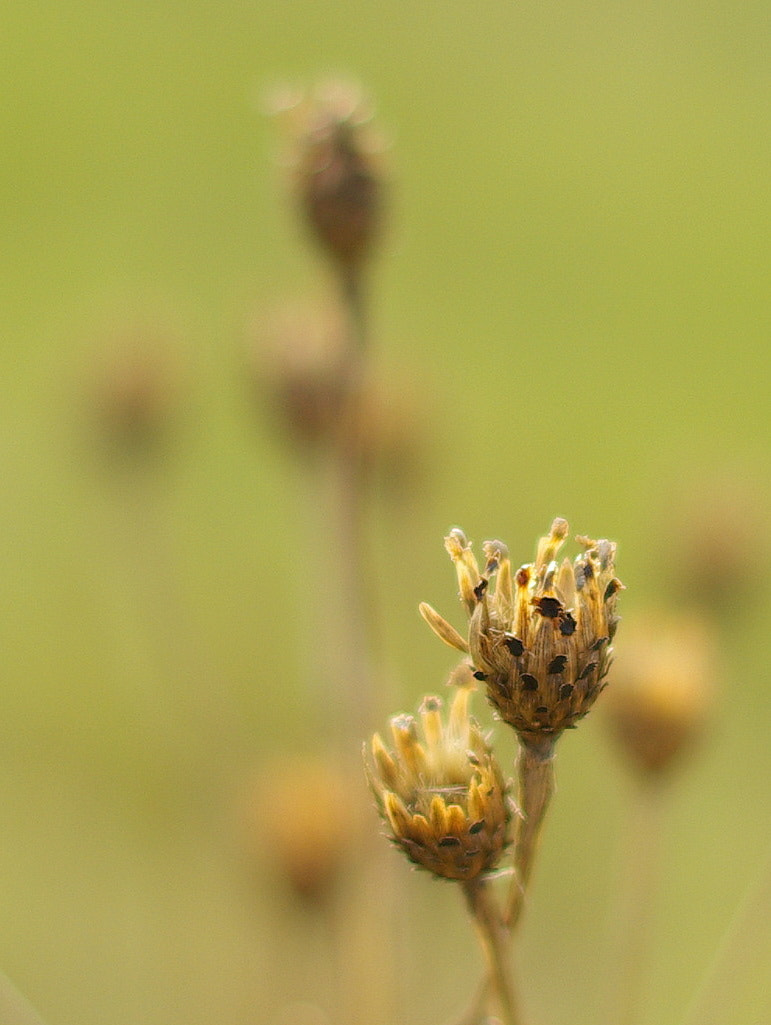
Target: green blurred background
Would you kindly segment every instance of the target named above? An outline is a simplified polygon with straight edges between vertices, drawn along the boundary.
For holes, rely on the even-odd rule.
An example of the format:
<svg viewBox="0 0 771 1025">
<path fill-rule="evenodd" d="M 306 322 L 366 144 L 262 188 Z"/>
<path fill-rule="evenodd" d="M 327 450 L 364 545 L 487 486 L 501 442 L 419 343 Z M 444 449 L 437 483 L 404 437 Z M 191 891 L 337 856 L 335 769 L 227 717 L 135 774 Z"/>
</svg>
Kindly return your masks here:
<svg viewBox="0 0 771 1025">
<path fill-rule="evenodd" d="M 440 685 L 452 661 L 414 611 L 423 598 L 451 615 L 455 588 L 440 539 L 457 522 L 476 540 L 500 535 L 521 562 L 557 513 L 579 531 L 618 539 L 624 611 L 688 598 L 677 559 L 695 521 L 715 505 L 750 538 L 740 551 L 728 529 L 719 585 L 730 593 L 719 624 L 721 701 L 708 742 L 669 794 L 645 1023 L 678 1023 L 747 886 L 761 869 L 771 833 L 767 558 L 770 329 L 771 10 L 766 2 L 424 2 L 48 2 L 5 0 L 0 10 L 0 329 L 2 338 L 0 779 L 3 827 L 0 854 L 0 964 L 52 1025 L 239 1025 L 287 1020 L 283 1008 L 326 987 L 323 942 L 239 851 L 238 793 L 316 728 L 300 677 L 322 595 L 308 571 L 307 496 L 299 463 L 279 443 L 246 378 L 253 324 L 285 298 L 324 293 L 329 283 L 287 202 L 262 97 L 277 83 L 341 74 L 364 82 L 392 139 L 390 228 L 373 276 L 375 359 L 384 374 L 423 398 L 425 473 L 396 504 L 380 495 L 372 516 L 387 667 L 406 709 Z M 522 970 L 534 1023 L 566 1025 L 596 1020 L 606 973 L 611 896 L 630 785 L 595 715 L 561 746 L 557 793 L 525 927 Z M 399 1021 L 445 1021 L 467 999 L 479 960 L 457 896 L 393 859 L 399 894 Z M 95 378 L 118 338 L 137 333 L 168 342 L 170 386 L 163 459 L 108 463 L 86 411 Z M 766 956 L 746 980 L 728 978 L 722 1020 L 741 1025 L 768 1022 L 769 930 L 750 939 Z"/>
</svg>

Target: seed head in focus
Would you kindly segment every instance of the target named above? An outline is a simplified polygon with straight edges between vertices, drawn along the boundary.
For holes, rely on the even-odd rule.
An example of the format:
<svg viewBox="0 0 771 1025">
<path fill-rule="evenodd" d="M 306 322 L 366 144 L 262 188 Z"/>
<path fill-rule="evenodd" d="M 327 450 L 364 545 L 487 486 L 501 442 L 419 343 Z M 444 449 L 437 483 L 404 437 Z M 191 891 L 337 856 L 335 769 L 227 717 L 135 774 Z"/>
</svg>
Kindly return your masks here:
<svg viewBox="0 0 771 1025">
<path fill-rule="evenodd" d="M 468 881 L 495 868 L 507 844 L 511 811 L 502 772 L 476 722 L 469 715 L 470 687 L 457 687 L 446 722 L 442 715 L 442 700 L 437 697 L 425 697 L 417 719 L 408 715 L 395 716 L 390 723 L 395 750 L 389 751 L 378 734 L 373 736 L 366 761 L 367 775 L 380 812 L 391 831 L 391 837 L 412 862 L 443 878 Z"/>
<path fill-rule="evenodd" d="M 457 570 L 460 596 L 469 616 L 468 641 L 427 604 L 420 605 L 421 613 L 443 642 L 471 655 L 478 679 L 484 680 L 489 700 L 500 717 L 514 728 L 523 742 L 534 747 L 547 745 L 587 714 L 604 686 L 611 661 L 611 643 L 617 626 L 616 599 L 622 585 L 615 575 L 615 544 L 607 540 L 576 539 L 584 550 L 573 560 L 556 558 L 568 535 L 568 522 L 558 518 L 539 542 L 535 562 L 523 565 L 513 574 L 507 548 L 498 540 L 483 544 L 486 561 L 481 572 L 463 531 L 454 528 L 444 542 Z"/>
</svg>

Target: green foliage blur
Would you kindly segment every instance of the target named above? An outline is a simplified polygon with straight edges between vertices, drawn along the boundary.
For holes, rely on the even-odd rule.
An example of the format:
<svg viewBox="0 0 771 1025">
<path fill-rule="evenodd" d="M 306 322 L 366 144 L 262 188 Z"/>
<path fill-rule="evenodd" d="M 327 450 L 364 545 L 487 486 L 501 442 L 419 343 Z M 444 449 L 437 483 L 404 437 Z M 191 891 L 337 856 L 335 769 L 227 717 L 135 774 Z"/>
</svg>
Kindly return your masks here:
<svg viewBox="0 0 771 1025">
<path fill-rule="evenodd" d="M 374 359 L 382 374 L 420 398 L 423 470 L 398 498 L 375 495 L 371 523 L 386 664 L 404 710 L 441 686 L 453 661 L 416 614 L 422 599 L 463 623 L 441 537 L 456 522 L 476 541 L 501 536 L 522 563 L 556 514 L 579 532 L 618 540 L 623 615 L 651 606 L 717 605 L 720 697 L 707 739 L 670 787 L 644 1025 L 679 1022 L 771 840 L 769 596 L 771 251 L 769 12 L 767 3 L 555 2 L 229 2 L 6 0 L 0 8 L 0 320 L 2 383 L 0 461 L 0 791 L 0 966 L 51 1025 L 243 1025 L 289 1021 L 285 1008 L 327 987 L 326 942 L 243 849 L 242 796 L 289 752 L 311 748 L 320 727 L 307 678 L 324 647 L 317 610 L 327 600 L 313 575 L 314 509 L 300 463 L 278 437 L 252 370 L 260 323 L 281 303 L 328 293 L 329 277 L 291 207 L 264 101 L 273 87 L 337 74 L 363 82 L 391 139 L 389 228 L 372 271 Z M 605 735 L 599 708 L 560 748 L 557 787 L 525 926 L 522 972 L 533 1022 L 565 1025 L 596 1020 L 631 779 Z M 458 897 L 393 858 L 397 891 L 400 1022 L 449 1021 L 469 996 L 480 964 Z M 726 980 L 721 1021 L 757 1025 L 770 1020 L 764 970 Z M 747 945 L 771 957 L 768 924 Z M 152 420 L 137 433 L 133 400 Z M 513 756 L 512 738 L 500 736 L 502 758 Z"/>
</svg>

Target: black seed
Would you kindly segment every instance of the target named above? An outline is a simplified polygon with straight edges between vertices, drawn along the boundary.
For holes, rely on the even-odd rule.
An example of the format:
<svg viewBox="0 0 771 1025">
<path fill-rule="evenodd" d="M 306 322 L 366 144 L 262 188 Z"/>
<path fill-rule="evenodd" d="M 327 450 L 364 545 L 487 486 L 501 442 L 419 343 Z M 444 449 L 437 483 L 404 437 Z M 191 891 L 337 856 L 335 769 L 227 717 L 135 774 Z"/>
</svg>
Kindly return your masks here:
<svg viewBox="0 0 771 1025">
<path fill-rule="evenodd" d="M 615 578 L 610 581 L 606 588 L 604 595 L 604 600 L 606 601 L 616 593 L 619 589 L 621 585 L 619 581 Z"/>
<path fill-rule="evenodd" d="M 582 680 L 592 673 L 597 667 L 597 662 L 589 662 L 576 679 Z"/>
<path fill-rule="evenodd" d="M 583 571 L 585 580 L 589 580 L 593 578 L 594 574 L 593 568 L 590 562 L 583 563 Z"/>
<path fill-rule="evenodd" d="M 481 600 L 487 589 L 488 585 L 488 580 L 484 578 L 481 578 L 478 584 L 474 588 L 474 593 L 478 601 L 482 601 Z"/>
<path fill-rule="evenodd" d="M 536 714 L 539 714 L 544 715 L 548 713 L 548 708 L 545 706 L 540 706 L 535 709 Z"/>
<path fill-rule="evenodd" d="M 520 679 L 523 690 L 530 691 L 536 691 L 538 688 L 538 681 L 536 677 L 527 673 L 522 673 Z"/>
<path fill-rule="evenodd" d="M 505 635 L 505 644 L 512 656 L 517 657 L 521 656 L 524 652 L 524 646 L 521 640 L 512 635 Z"/>
<path fill-rule="evenodd" d="M 557 674 L 563 672 L 567 662 L 567 656 L 563 655 L 558 655 L 552 660 L 547 668 L 547 672 L 550 674 Z"/>
<path fill-rule="evenodd" d="M 609 638 L 603 637 L 597 640 L 592 646 L 591 651 L 597 651 L 604 645 L 608 642 Z"/>
<path fill-rule="evenodd" d="M 530 578 L 530 570 L 526 567 L 522 567 L 516 572 L 515 580 L 518 586 L 523 587 L 528 585 Z"/>
<path fill-rule="evenodd" d="M 570 612 L 566 612 L 560 623 L 560 633 L 564 636 L 570 636 L 575 632 L 577 624 L 573 616 Z"/>
<path fill-rule="evenodd" d="M 457 847 L 461 845 L 461 840 L 457 837 L 448 835 L 439 840 L 438 845 L 440 847 Z"/>
<path fill-rule="evenodd" d="M 541 614 L 546 618 L 555 618 L 562 613 L 563 607 L 559 600 L 553 597 L 541 597 L 533 600 L 533 604 Z"/>
<path fill-rule="evenodd" d="M 472 824 L 469 828 L 469 833 L 474 834 L 478 833 L 483 829 L 485 824 L 484 820 L 478 820 Z"/>
<path fill-rule="evenodd" d="M 480 681 L 484 681 L 487 679 L 487 675 L 480 670 L 476 670 L 472 674 L 474 678 Z"/>
<path fill-rule="evenodd" d="M 561 701 L 569 697 L 572 693 L 574 689 L 573 685 L 570 683 L 563 683 L 559 690 L 559 697 Z"/>
</svg>

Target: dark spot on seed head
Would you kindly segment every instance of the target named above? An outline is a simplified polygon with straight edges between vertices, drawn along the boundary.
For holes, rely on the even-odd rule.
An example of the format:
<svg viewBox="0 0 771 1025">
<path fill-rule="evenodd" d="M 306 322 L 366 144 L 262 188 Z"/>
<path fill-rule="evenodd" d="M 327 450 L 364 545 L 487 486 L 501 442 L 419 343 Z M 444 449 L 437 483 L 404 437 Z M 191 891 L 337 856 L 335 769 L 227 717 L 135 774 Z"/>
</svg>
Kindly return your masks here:
<svg viewBox="0 0 771 1025">
<path fill-rule="evenodd" d="M 621 589 L 621 582 L 615 578 L 608 583 L 604 593 L 604 600 L 606 601 Z"/>
<path fill-rule="evenodd" d="M 443 837 L 439 840 L 438 845 L 440 847 L 457 847 L 461 845 L 461 842 L 459 838 L 454 836 L 450 835 Z"/>
<path fill-rule="evenodd" d="M 535 676 L 524 672 L 520 677 L 523 690 L 530 691 L 536 691 L 538 688 L 538 681 Z"/>
<path fill-rule="evenodd" d="M 567 656 L 563 655 L 558 655 L 551 661 L 546 671 L 551 675 L 563 672 L 567 662 Z"/>
<path fill-rule="evenodd" d="M 506 635 L 504 640 L 505 644 L 512 656 L 517 657 L 521 656 L 524 652 L 524 645 L 522 641 L 513 635 Z"/>
<path fill-rule="evenodd" d="M 593 672 L 597 667 L 597 662 L 592 662 L 590 661 L 585 667 L 576 679 L 583 680 Z"/>
<path fill-rule="evenodd" d="M 560 601 L 553 597 L 547 596 L 533 599 L 532 603 L 543 617 L 553 619 L 559 616 L 563 611 L 563 607 Z"/>
<path fill-rule="evenodd" d="M 479 670 L 475 670 L 472 674 L 474 678 L 480 681 L 484 681 L 487 679 L 487 675 L 483 672 Z"/>
<path fill-rule="evenodd" d="M 598 651 L 608 642 L 609 638 L 603 637 L 597 640 L 592 646 L 591 651 Z"/>
<path fill-rule="evenodd" d="M 530 578 L 530 571 L 528 567 L 524 566 L 517 571 L 515 578 L 516 584 L 521 587 L 525 587 L 528 585 Z"/>
<path fill-rule="evenodd" d="M 488 580 L 485 578 L 481 578 L 478 584 L 474 588 L 474 594 L 478 601 L 480 601 L 484 595 L 487 589 L 488 585 Z"/>
<path fill-rule="evenodd" d="M 548 713 L 548 708 L 545 706 L 540 706 L 535 709 L 536 714 L 544 715 Z"/>
<path fill-rule="evenodd" d="M 475 822 L 469 827 L 469 833 L 475 834 L 481 831 L 484 827 L 485 823 L 483 819 Z"/>
<path fill-rule="evenodd" d="M 567 682 L 562 684 L 559 690 L 559 697 L 561 701 L 569 697 L 572 693 L 574 689 L 573 684 Z"/>
<path fill-rule="evenodd" d="M 566 612 L 562 618 L 559 626 L 560 632 L 563 636 L 570 636 L 575 632 L 577 624 L 573 616 L 570 612 Z"/>
</svg>

